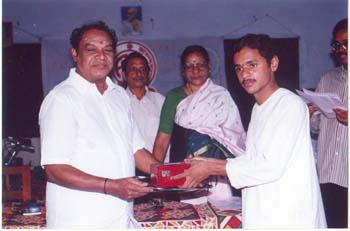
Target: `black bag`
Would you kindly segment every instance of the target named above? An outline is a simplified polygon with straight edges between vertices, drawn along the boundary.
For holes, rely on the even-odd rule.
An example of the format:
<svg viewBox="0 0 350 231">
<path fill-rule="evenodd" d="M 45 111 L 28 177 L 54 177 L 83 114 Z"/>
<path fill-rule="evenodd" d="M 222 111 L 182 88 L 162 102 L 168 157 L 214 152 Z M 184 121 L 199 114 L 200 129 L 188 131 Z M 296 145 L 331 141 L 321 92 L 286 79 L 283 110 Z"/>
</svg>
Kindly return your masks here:
<svg viewBox="0 0 350 231">
<path fill-rule="evenodd" d="M 225 147 L 216 140 L 211 138 L 209 135 L 203 134 L 191 129 L 184 128 L 174 123 L 173 134 L 171 139 L 170 162 L 179 162 L 184 160 L 185 158 L 198 156 L 203 157 L 207 157 L 219 159 L 234 158 L 235 156 Z"/>
</svg>

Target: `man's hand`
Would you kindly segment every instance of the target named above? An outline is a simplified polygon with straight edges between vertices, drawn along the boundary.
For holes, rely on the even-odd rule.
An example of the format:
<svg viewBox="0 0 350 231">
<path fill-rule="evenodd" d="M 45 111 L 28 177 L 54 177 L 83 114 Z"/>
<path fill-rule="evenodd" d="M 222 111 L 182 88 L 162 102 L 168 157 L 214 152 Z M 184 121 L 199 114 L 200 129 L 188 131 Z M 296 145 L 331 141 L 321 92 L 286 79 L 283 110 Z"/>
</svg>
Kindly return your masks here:
<svg viewBox="0 0 350 231">
<path fill-rule="evenodd" d="M 210 168 L 209 168 L 211 163 L 217 159 L 211 158 L 196 157 L 189 159 L 185 159 L 185 163 L 187 163 L 191 165 L 191 167 L 190 168 L 185 170 L 184 172 L 173 177 L 173 179 L 177 179 L 185 177 L 186 179 L 185 183 L 181 186 L 178 187 L 183 188 L 189 188 L 196 187 L 200 185 L 202 181 L 209 177 L 211 175 Z"/>
<path fill-rule="evenodd" d="M 109 179 L 106 183 L 106 193 L 120 198 L 126 200 L 130 201 L 135 198 L 143 196 L 153 191 L 153 189 L 149 187 L 147 187 L 147 184 L 132 177 L 128 178 L 114 179 Z"/>
<path fill-rule="evenodd" d="M 318 107 L 311 103 L 309 103 L 307 104 L 309 111 L 310 118 L 312 116 L 313 114 L 313 113 L 319 110 Z"/>
<path fill-rule="evenodd" d="M 48 180 L 49 181 L 63 186 L 68 188 L 85 191 L 104 193 L 104 191 L 108 194 L 127 200 L 143 196 L 153 191 L 154 190 L 146 185 L 148 184 L 131 177 L 127 178 L 115 179 L 108 179 L 104 185 L 105 178 L 94 176 L 86 173 L 72 166 L 63 164 L 57 164 L 55 165 L 45 165 L 45 170 Z"/>
<path fill-rule="evenodd" d="M 348 111 L 343 110 L 338 108 L 334 108 L 336 109 L 333 109 L 336 114 L 336 117 L 339 122 L 347 126 L 348 124 Z"/>
</svg>

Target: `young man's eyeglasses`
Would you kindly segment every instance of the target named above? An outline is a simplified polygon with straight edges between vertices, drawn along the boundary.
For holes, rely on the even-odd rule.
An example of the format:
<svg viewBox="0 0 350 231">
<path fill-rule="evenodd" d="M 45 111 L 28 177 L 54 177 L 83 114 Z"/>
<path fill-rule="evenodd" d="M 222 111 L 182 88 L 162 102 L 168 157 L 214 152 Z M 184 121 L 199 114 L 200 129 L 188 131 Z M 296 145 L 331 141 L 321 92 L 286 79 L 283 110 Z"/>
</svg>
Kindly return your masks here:
<svg viewBox="0 0 350 231">
<path fill-rule="evenodd" d="M 345 50 L 347 50 L 348 42 L 347 40 L 339 41 L 341 42 L 337 41 L 335 41 L 335 40 L 331 42 L 332 51 L 333 49 L 334 51 L 339 49 L 342 48 Z"/>
<path fill-rule="evenodd" d="M 258 66 L 258 64 L 259 63 L 250 61 L 242 65 L 235 65 L 234 68 L 235 71 L 237 75 L 238 75 L 242 74 L 244 70 L 246 70 L 250 72 L 255 71 L 255 70 Z"/>
</svg>

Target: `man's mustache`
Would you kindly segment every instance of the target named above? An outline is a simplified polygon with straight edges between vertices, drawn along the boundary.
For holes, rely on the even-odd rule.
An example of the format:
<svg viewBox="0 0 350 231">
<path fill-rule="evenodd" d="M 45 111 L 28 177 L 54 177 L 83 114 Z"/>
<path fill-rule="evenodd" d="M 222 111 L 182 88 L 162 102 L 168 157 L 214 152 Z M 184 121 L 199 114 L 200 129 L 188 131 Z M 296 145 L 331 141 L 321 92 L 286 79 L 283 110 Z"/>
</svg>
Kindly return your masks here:
<svg viewBox="0 0 350 231">
<path fill-rule="evenodd" d="M 247 78 L 249 79 L 245 79 L 241 81 L 241 85 L 242 83 L 244 85 L 247 81 L 250 82 L 256 82 L 256 80 L 252 78 Z"/>
</svg>

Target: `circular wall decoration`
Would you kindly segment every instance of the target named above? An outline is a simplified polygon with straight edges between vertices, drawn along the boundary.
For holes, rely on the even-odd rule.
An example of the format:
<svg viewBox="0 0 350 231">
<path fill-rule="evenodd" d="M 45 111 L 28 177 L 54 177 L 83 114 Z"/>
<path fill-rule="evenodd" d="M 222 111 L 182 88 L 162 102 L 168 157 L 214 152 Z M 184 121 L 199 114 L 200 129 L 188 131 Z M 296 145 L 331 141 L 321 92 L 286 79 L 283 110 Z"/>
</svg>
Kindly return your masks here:
<svg viewBox="0 0 350 231">
<path fill-rule="evenodd" d="M 154 54 L 150 48 L 144 44 L 140 42 L 132 40 L 127 40 L 129 41 L 121 41 L 117 43 L 114 67 L 113 73 L 119 85 L 124 86 L 125 86 L 125 81 L 123 77 L 121 66 L 122 62 L 130 53 L 134 52 L 138 52 L 142 54 L 146 59 L 148 62 L 150 68 L 149 79 L 148 85 L 150 85 L 154 80 L 157 73 L 157 64 L 156 59 Z"/>
</svg>

